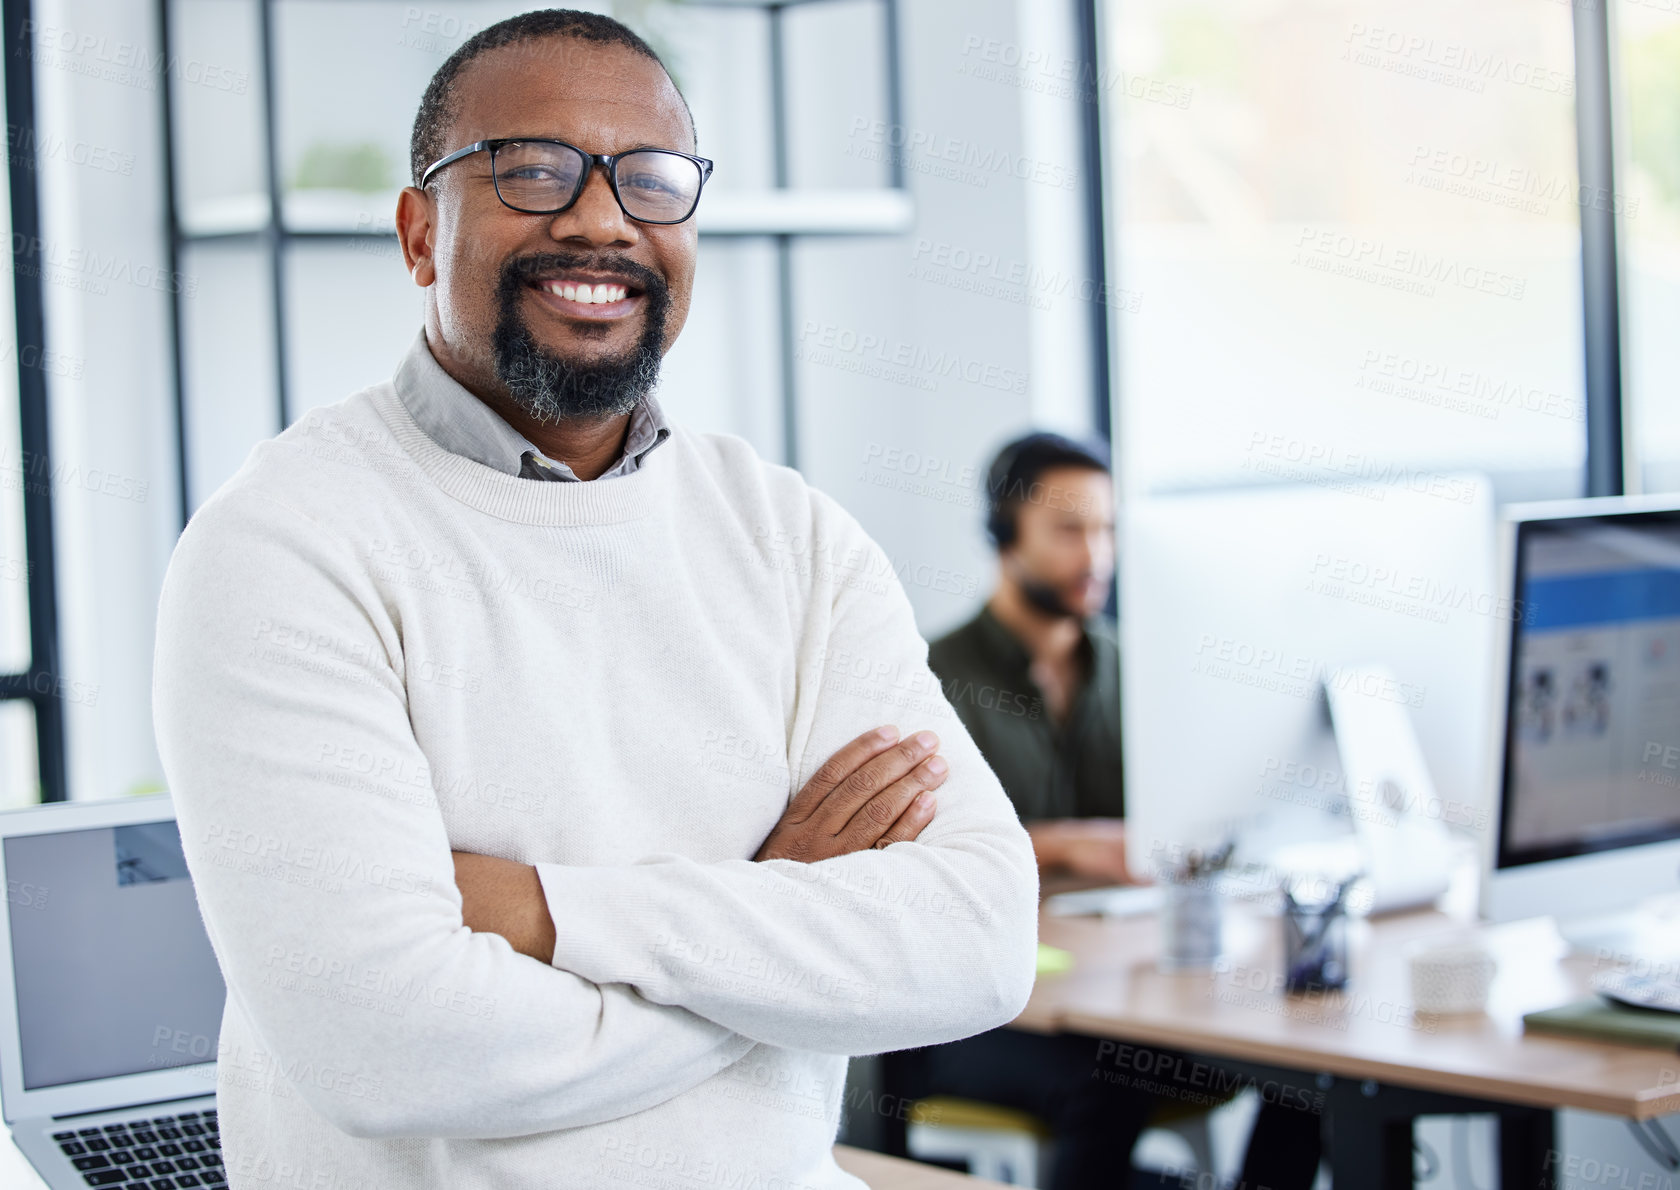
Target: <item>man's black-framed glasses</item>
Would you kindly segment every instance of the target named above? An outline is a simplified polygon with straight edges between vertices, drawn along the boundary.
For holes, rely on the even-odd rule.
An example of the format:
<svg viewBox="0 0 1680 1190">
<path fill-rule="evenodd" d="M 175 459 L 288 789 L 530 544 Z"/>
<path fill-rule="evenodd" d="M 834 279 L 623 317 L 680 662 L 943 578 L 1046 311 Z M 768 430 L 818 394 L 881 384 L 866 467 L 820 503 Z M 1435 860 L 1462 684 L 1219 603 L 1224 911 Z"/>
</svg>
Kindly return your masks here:
<svg viewBox="0 0 1680 1190">
<path fill-rule="evenodd" d="M 518 213 L 557 214 L 569 209 L 580 197 L 595 165 L 605 170 L 614 197 L 628 218 L 649 224 L 678 224 L 694 214 L 704 182 L 710 177 L 714 163 L 708 159 L 665 149 L 639 148 L 616 154 L 592 154 L 562 141 L 538 138 L 497 138 L 472 143 L 436 161 L 425 170 L 419 183 L 423 189 L 438 170 L 470 154 L 488 150 L 495 189 L 502 203 Z"/>
</svg>

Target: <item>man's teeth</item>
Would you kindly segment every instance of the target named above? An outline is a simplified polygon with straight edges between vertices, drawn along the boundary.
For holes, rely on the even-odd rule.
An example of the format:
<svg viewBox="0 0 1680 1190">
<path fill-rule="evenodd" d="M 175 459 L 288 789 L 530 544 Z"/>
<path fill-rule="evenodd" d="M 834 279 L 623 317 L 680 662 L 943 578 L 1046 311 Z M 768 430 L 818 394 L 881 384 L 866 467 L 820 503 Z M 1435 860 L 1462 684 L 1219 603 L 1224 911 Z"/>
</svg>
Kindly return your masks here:
<svg viewBox="0 0 1680 1190">
<path fill-rule="evenodd" d="M 543 282 L 543 287 L 557 296 L 584 304 L 604 304 L 622 301 L 627 295 L 627 289 L 624 285 L 604 284 L 590 285 L 559 281 Z"/>
</svg>

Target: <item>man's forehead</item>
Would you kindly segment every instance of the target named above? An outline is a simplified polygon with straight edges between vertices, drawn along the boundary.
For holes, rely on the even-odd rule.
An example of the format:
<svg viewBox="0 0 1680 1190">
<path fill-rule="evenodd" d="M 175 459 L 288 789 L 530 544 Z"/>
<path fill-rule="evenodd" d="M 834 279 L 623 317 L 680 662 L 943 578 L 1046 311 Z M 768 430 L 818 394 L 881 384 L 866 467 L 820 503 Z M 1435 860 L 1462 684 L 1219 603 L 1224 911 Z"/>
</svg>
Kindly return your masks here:
<svg viewBox="0 0 1680 1190">
<path fill-rule="evenodd" d="M 593 152 L 615 152 L 644 145 L 688 150 L 693 142 L 685 106 L 660 64 L 629 47 L 557 36 L 487 50 L 464 69 L 458 79 L 451 141 L 454 146 L 504 136 L 548 136 L 571 141 Z"/>
</svg>

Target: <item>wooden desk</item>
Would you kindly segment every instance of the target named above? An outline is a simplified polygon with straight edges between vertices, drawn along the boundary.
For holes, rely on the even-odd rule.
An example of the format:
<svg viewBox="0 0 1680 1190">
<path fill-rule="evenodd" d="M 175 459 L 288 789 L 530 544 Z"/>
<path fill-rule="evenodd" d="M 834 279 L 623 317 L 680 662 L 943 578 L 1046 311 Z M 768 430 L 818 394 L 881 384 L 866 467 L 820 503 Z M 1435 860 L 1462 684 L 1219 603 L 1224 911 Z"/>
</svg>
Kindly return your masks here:
<svg viewBox="0 0 1680 1190">
<path fill-rule="evenodd" d="M 837 1164 L 847 1172 L 862 1179 L 874 1190 L 1005 1190 L 1002 1183 L 971 1177 L 934 1166 L 901 1159 L 843 1145 L 836 1145 L 833 1151 Z"/>
<path fill-rule="evenodd" d="M 1591 960 L 1564 957 L 1547 922 L 1527 922 L 1477 931 L 1499 962 L 1487 1013 L 1453 1017 L 1423 1017 L 1411 1012 L 1405 949 L 1414 940 L 1467 928 L 1462 921 L 1431 911 L 1352 925 L 1350 988 L 1333 996 L 1286 996 L 1281 992 L 1280 921 L 1247 904 L 1231 905 L 1226 924 L 1226 957 L 1213 972 L 1167 974 L 1156 970 L 1159 928 L 1156 919 L 1041 918 L 1041 940 L 1074 953 L 1073 971 L 1042 977 L 1016 1027 L 1043 1032 L 1063 1031 L 1281 1069 L 1319 1087 L 1361 1096 L 1378 1116 L 1379 1090 L 1394 1107 L 1383 1126 L 1392 1130 L 1406 1103 L 1466 1101 L 1457 1110 L 1475 1110 L 1474 1103 L 1541 1109 L 1539 1125 L 1501 1145 L 1507 1162 L 1519 1159 L 1522 1145 L 1551 1148 L 1550 1111 L 1574 1108 L 1644 1119 L 1680 1111 L 1680 1055 L 1659 1049 L 1601 1044 L 1522 1033 L 1522 1014 L 1587 996 Z M 1363 1130 L 1344 1117 L 1366 1106 L 1331 1094 L 1329 1109 L 1341 1123 L 1333 1150 L 1342 1148 Z M 1403 1182 L 1399 1157 L 1391 1153 L 1379 1183 L 1409 1185 L 1409 1122 Z M 1376 1187 L 1380 1180 L 1349 1179 L 1345 1184 Z M 1360 1142 L 1366 1149 L 1384 1146 L 1367 1135 Z"/>
</svg>

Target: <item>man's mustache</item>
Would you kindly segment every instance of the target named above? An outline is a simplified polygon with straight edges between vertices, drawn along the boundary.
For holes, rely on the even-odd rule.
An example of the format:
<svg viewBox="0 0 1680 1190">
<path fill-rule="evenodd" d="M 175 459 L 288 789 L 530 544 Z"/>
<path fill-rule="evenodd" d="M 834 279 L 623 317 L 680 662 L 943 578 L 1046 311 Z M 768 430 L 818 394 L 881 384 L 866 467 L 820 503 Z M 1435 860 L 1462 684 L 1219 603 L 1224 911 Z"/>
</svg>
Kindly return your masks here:
<svg viewBox="0 0 1680 1190">
<path fill-rule="evenodd" d="M 584 272 L 615 277 L 651 296 L 666 291 L 666 283 L 661 275 L 641 263 L 613 255 L 569 253 L 535 253 L 510 258 L 502 268 L 502 288 L 505 293 L 555 275 L 568 272 Z"/>
</svg>

